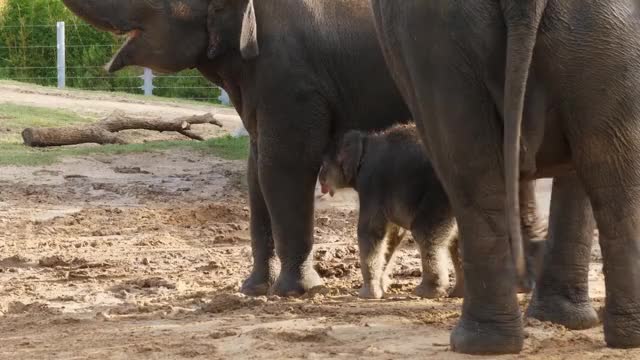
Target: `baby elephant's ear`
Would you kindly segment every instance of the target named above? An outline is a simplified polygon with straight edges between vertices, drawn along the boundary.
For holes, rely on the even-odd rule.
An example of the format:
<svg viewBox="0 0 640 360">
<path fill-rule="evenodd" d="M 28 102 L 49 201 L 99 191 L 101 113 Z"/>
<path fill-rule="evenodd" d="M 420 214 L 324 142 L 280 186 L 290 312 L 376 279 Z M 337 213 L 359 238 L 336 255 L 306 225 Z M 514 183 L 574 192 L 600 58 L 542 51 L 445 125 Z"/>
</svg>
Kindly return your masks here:
<svg viewBox="0 0 640 360">
<path fill-rule="evenodd" d="M 358 131 L 351 131 L 344 135 L 338 156 L 338 162 L 340 165 L 346 181 L 348 183 L 352 182 L 357 175 L 363 151 L 363 146 L 364 134 Z"/>
</svg>

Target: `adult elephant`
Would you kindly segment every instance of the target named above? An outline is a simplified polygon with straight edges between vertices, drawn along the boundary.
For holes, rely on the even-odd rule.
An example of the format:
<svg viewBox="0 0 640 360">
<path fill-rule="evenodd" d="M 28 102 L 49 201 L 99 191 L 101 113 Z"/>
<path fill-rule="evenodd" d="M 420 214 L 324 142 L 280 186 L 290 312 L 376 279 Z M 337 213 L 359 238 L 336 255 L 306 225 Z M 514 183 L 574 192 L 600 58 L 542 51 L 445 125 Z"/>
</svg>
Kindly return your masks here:
<svg viewBox="0 0 640 360">
<path fill-rule="evenodd" d="M 161 72 L 174 72 L 188 68 L 196 68 L 206 77 L 226 90 L 250 134 L 251 144 L 248 172 L 250 197 L 253 270 L 241 289 L 245 294 L 260 295 L 270 290 L 277 295 L 298 295 L 321 282 L 308 259 L 313 243 L 313 192 L 323 152 L 329 148 L 333 139 L 350 129 L 374 130 L 388 127 L 398 119 L 409 119 L 409 111 L 388 72 L 378 43 L 368 0 L 327 1 L 323 0 L 292 1 L 288 0 L 257 1 L 243 0 L 64 0 L 65 4 L 79 16 L 100 29 L 129 36 L 128 40 L 108 65 L 109 72 L 131 65 L 145 66 Z M 531 196 L 526 206 L 526 230 L 530 237 L 539 237 L 544 230 L 535 212 L 535 199 Z M 277 278 L 276 251 L 282 266 Z"/>
<path fill-rule="evenodd" d="M 515 292 L 515 268 L 520 269 L 520 251 L 517 228 L 518 178 L 559 177 L 554 187 L 559 199 L 568 194 L 574 213 L 586 212 L 590 201 L 599 230 L 607 292 L 604 320 L 605 341 L 612 347 L 640 347 L 640 137 L 640 28 L 636 25 L 634 0 L 482 0 L 474 1 L 372 0 L 378 33 L 388 65 L 418 125 L 425 144 L 452 203 L 462 237 L 466 283 L 462 317 L 450 337 L 453 350 L 466 353 L 507 353 L 520 351 L 524 343 L 521 316 Z M 569 322 L 567 315 L 588 316 L 585 322 L 574 319 L 575 327 L 592 324 L 592 308 L 584 306 L 585 273 L 585 230 L 593 226 L 586 219 L 564 227 L 566 231 L 578 223 L 575 233 L 556 232 L 561 237 L 549 254 L 546 267 L 568 272 L 569 276 L 550 276 L 547 269 L 530 313 L 535 316 Z"/>
<path fill-rule="evenodd" d="M 160 72 L 172 72 L 195 67 L 207 78 L 227 91 L 251 138 L 248 172 L 250 197 L 253 270 L 242 286 L 242 292 L 252 295 L 266 294 L 269 290 L 277 295 L 298 295 L 322 282 L 312 265 L 314 188 L 323 154 L 334 137 L 350 129 L 375 130 L 385 128 L 399 119 L 410 119 L 409 112 L 387 70 L 377 40 L 369 3 L 365 0 L 333 1 L 318 0 L 300 1 L 279 0 L 271 1 L 228 0 L 63 0 L 67 7 L 95 27 L 115 33 L 128 34 L 129 39 L 108 65 L 108 71 L 116 71 L 128 65 L 145 66 Z M 282 267 L 278 277 L 276 252 Z"/>
</svg>

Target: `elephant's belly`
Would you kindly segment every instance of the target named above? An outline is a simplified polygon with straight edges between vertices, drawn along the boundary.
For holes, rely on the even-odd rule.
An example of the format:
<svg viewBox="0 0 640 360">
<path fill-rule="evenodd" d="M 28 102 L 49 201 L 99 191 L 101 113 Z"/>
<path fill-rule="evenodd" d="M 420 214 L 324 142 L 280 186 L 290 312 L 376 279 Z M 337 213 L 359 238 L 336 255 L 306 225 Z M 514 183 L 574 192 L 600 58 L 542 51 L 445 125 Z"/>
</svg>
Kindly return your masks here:
<svg viewBox="0 0 640 360">
<path fill-rule="evenodd" d="M 565 136 L 562 130 L 559 126 L 559 121 L 554 121 L 554 117 L 548 117 L 546 123 L 543 141 L 536 155 L 536 171 L 532 178 L 547 178 L 564 175 L 574 170 L 571 159 L 571 152 Z"/>
<path fill-rule="evenodd" d="M 535 166 L 530 170 L 526 163 L 522 164 L 522 177 L 528 180 L 559 176 L 572 171 L 571 156 L 570 148 L 563 131 L 562 118 L 552 107 L 552 102 L 543 86 L 533 73 L 529 87 L 522 132 L 523 140 L 528 152 L 535 152 Z M 527 159 L 530 155 L 526 155 L 522 158 Z"/>
<path fill-rule="evenodd" d="M 411 204 L 415 202 L 414 198 L 420 198 L 417 196 L 407 199 L 402 199 L 396 198 L 389 200 L 385 203 L 385 215 L 389 221 L 398 226 L 405 229 L 411 229 L 416 216 L 415 211 L 416 206 Z"/>
</svg>

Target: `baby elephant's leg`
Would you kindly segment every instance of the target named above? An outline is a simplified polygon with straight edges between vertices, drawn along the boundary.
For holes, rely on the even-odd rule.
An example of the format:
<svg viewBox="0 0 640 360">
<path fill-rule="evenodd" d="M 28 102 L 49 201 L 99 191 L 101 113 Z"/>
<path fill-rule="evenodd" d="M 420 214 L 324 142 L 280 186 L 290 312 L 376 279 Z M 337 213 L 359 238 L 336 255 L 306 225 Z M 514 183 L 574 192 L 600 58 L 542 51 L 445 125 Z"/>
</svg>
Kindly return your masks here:
<svg viewBox="0 0 640 360">
<path fill-rule="evenodd" d="M 385 239 L 387 224 L 386 220 L 380 216 L 367 216 L 367 212 L 361 212 L 358 228 L 358 238 L 363 279 L 363 285 L 358 295 L 363 298 L 380 299 L 384 294 L 384 290 L 382 286 L 386 262 L 385 254 L 387 249 L 387 245 Z"/>
<path fill-rule="evenodd" d="M 546 219 L 540 215 L 536 198 L 535 189 L 535 181 L 522 181 L 520 187 L 520 196 L 519 194 L 521 213 L 521 222 L 527 270 L 526 276 L 519 281 L 519 292 L 528 293 L 532 290 L 542 267 L 542 263 L 546 242 L 548 227 Z"/>
<path fill-rule="evenodd" d="M 404 239 L 407 231 L 395 225 L 389 225 L 386 234 L 386 243 L 385 262 L 381 284 L 383 292 L 387 292 L 388 288 L 391 283 L 390 277 L 394 267 L 395 263 L 395 254 L 397 249 Z"/>
<path fill-rule="evenodd" d="M 450 222 L 443 222 L 436 228 L 431 228 L 429 232 L 423 231 L 413 231 L 414 237 L 419 246 L 422 262 L 422 282 L 415 290 L 415 294 L 424 298 L 436 298 L 446 296 L 449 286 L 448 258 L 450 252 L 448 246 L 449 241 L 453 227 Z"/>
<path fill-rule="evenodd" d="M 464 297 L 464 274 L 461 261 L 462 257 L 460 251 L 459 236 L 457 232 L 451 237 L 449 245 L 449 250 L 451 258 L 455 273 L 455 284 L 453 288 L 449 293 L 449 297 L 462 298 Z"/>
</svg>

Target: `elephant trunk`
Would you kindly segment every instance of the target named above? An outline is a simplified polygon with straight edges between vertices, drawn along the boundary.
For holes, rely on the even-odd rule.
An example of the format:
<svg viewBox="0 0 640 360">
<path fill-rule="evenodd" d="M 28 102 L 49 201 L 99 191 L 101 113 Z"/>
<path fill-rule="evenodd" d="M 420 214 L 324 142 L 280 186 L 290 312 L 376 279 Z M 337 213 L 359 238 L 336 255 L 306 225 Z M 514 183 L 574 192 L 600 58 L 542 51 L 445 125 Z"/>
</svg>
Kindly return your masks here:
<svg viewBox="0 0 640 360">
<path fill-rule="evenodd" d="M 123 34 L 135 29 L 136 25 L 134 19 L 135 10 L 134 7 L 134 1 L 130 0 L 63 0 L 63 2 L 71 11 L 84 20 L 99 29 L 110 32 Z"/>
<path fill-rule="evenodd" d="M 503 0 L 502 5 L 507 28 L 507 51 L 504 96 L 504 140 L 503 149 L 506 193 L 506 209 L 507 223 L 511 241 L 512 254 L 515 259 L 515 264 L 518 275 L 522 280 L 526 274 L 526 265 L 524 255 L 520 219 L 519 183 L 520 171 L 521 130 L 527 84 L 539 27 L 548 0 Z M 524 156 L 536 156 L 525 152 Z"/>
</svg>

